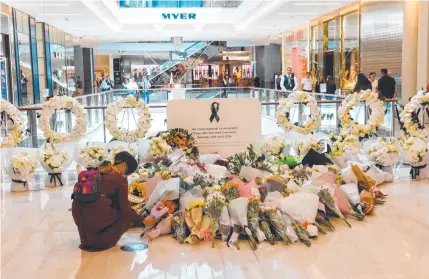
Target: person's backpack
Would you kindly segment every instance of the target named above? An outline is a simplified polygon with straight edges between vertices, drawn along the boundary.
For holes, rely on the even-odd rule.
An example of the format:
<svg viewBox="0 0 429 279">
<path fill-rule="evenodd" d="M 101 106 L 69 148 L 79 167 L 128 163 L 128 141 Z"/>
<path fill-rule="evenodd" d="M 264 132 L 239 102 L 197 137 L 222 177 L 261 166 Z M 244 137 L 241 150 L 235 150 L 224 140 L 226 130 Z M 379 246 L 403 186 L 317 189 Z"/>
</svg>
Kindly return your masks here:
<svg viewBox="0 0 429 279">
<path fill-rule="evenodd" d="M 81 202 L 93 202 L 97 200 L 100 196 L 101 175 L 99 170 L 89 170 L 83 171 L 78 175 L 78 181 L 75 183 L 72 196 L 72 199 L 75 199 Z"/>
</svg>

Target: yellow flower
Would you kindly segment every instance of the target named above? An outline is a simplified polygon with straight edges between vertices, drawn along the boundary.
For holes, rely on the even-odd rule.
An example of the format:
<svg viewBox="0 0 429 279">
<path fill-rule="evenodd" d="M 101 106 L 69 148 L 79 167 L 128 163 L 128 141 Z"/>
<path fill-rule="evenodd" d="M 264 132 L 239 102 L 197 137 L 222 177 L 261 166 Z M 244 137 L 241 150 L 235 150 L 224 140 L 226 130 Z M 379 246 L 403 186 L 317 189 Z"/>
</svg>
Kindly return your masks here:
<svg viewBox="0 0 429 279">
<path fill-rule="evenodd" d="M 202 207 L 204 207 L 204 201 L 194 201 L 190 206 L 186 207 L 186 210 L 189 211 L 195 208 Z"/>
</svg>

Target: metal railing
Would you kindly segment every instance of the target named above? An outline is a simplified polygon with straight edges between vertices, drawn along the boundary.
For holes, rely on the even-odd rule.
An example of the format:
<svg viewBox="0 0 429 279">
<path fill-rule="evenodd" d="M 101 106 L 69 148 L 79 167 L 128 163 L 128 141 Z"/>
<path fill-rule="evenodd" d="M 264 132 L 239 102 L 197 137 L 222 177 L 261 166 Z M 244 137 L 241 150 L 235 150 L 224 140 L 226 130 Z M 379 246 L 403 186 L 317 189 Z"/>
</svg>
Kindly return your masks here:
<svg viewBox="0 0 429 279">
<path fill-rule="evenodd" d="M 290 94 L 290 91 L 282 91 L 271 89 L 243 87 L 235 88 L 182 88 L 185 92 L 185 99 L 197 99 L 220 98 L 225 90 L 228 98 L 258 98 L 261 102 L 262 134 L 283 131 L 276 123 L 275 114 L 280 100 Z M 99 141 L 108 142 L 112 138 L 105 126 L 105 110 L 110 103 L 125 97 L 130 93 L 141 98 L 146 98 L 144 90 L 133 90 L 136 92 L 130 92 L 122 90 L 111 90 L 104 92 L 91 94 L 74 98 L 85 107 L 88 126 L 86 136 L 81 140 L 86 141 Z M 166 88 L 149 90 L 149 108 L 152 120 L 152 128 L 148 133 L 154 133 L 166 129 L 166 107 L 174 92 L 174 89 Z M 340 127 L 337 112 L 344 96 L 313 93 L 322 111 L 320 131 L 325 132 L 332 130 L 339 133 Z M 39 126 L 38 115 L 42 104 L 37 104 L 18 108 L 27 121 L 29 136 L 19 145 L 29 147 L 40 147 L 46 140 Z M 376 135 L 380 136 L 393 136 L 395 132 L 395 114 L 394 105 L 397 100 L 385 100 L 386 119 Z M 66 133 L 70 132 L 75 120 L 74 116 L 69 111 L 61 110 L 55 114 L 55 125 L 51 125 L 57 132 Z M 291 109 L 291 122 L 305 123 L 309 110 L 308 106 L 301 104 L 296 104 Z M 351 112 L 354 120 L 365 124 L 369 116 L 364 104 L 359 104 Z M 121 114 L 119 118 L 125 116 Z M 135 128 L 132 124 L 130 128 Z"/>
</svg>

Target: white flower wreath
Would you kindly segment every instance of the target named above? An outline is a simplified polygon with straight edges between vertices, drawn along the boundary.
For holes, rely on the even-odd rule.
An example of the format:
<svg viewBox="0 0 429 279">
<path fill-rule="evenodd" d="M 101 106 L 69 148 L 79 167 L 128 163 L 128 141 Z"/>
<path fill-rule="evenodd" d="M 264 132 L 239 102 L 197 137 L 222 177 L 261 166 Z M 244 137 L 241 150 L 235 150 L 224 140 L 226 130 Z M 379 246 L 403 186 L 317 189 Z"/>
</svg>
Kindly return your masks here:
<svg viewBox="0 0 429 279">
<path fill-rule="evenodd" d="M 71 97 L 67 96 L 56 96 L 43 103 L 40 119 L 41 128 L 46 138 L 51 140 L 54 142 L 66 142 L 79 141 L 85 135 L 87 128 L 87 123 L 85 111 L 83 106 L 76 100 Z M 72 114 L 76 116 L 75 124 L 72 129 L 71 133 L 60 134 L 51 129 L 49 121 L 51 116 L 55 113 L 56 110 L 62 110 L 60 109 L 70 110 Z"/>
<path fill-rule="evenodd" d="M 350 94 L 344 99 L 341 105 L 338 110 L 338 115 L 341 125 L 341 127 L 348 131 L 352 134 L 357 136 L 361 138 L 367 138 L 374 134 L 382 123 L 384 122 L 385 110 L 383 101 L 379 100 L 377 93 L 372 92 L 368 90 L 369 91 L 363 91 Z M 352 119 L 350 115 L 350 110 L 355 106 L 364 101 L 369 108 L 371 112 L 368 119 L 367 124 L 359 124 Z"/>
<path fill-rule="evenodd" d="M 405 131 L 409 136 L 421 138 L 428 142 L 429 138 L 429 127 L 424 128 L 420 127 L 419 123 L 415 122 L 413 117 L 413 113 L 417 112 L 417 110 L 423 108 L 423 111 L 425 108 L 429 108 L 429 92 L 419 91 L 410 101 L 405 107 L 404 109 L 400 114 L 400 119 L 404 126 Z"/>
<path fill-rule="evenodd" d="M 320 109 L 317 105 L 316 100 L 306 92 L 298 92 L 290 94 L 286 99 L 280 101 L 276 114 L 277 124 L 283 128 L 285 132 L 294 131 L 303 134 L 308 134 L 315 131 L 319 128 L 321 120 L 321 116 Z M 303 127 L 295 125 L 291 123 L 289 118 L 290 108 L 296 103 L 301 103 L 305 104 L 310 107 L 310 114 L 306 124 Z"/>
<path fill-rule="evenodd" d="M 129 95 L 124 99 L 119 100 L 109 105 L 106 110 L 106 126 L 109 131 L 113 137 L 120 141 L 130 142 L 134 142 L 141 138 L 145 136 L 150 127 L 150 113 L 144 101 L 140 99 L 136 100 L 132 95 Z M 138 117 L 137 124 L 137 128 L 130 131 L 120 130 L 117 125 L 117 115 L 125 108 L 136 108 Z"/>
<path fill-rule="evenodd" d="M 20 111 L 12 104 L 4 99 L 0 99 L 0 111 L 1 113 L 5 112 L 10 119 L 12 123 L 12 128 L 11 132 L 8 137 L 1 137 L 0 148 L 10 148 L 14 147 L 20 143 L 23 139 L 25 130 L 24 125 L 24 119 L 22 116 Z M 7 117 L 3 121 L 8 121 Z"/>
</svg>

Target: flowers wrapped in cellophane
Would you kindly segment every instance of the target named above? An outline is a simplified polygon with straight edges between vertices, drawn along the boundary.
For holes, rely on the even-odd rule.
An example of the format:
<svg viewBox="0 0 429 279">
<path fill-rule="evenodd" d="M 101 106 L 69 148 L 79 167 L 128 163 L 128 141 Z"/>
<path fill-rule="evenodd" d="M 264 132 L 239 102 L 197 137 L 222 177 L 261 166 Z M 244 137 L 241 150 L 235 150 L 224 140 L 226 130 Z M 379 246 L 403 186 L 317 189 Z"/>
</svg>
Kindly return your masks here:
<svg viewBox="0 0 429 279">
<path fill-rule="evenodd" d="M 115 141 L 107 144 L 108 152 L 109 152 L 108 156 L 108 160 L 112 161 L 113 162 L 116 155 L 120 152 L 125 151 L 129 152 L 132 156 L 136 157 L 138 154 L 138 147 L 136 143 L 128 143 L 119 141 Z"/>
<path fill-rule="evenodd" d="M 349 159 L 354 157 L 358 153 L 360 149 L 360 145 L 358 137 L 344 130 L 342 130 L 338 135 L 331 131 L 330 130 L 329 137 L 330 140 L 332 161 L 340 167 L 343 168 L 346 166 L 346 163 Z"/>
<path fill-rule="evenodd" d="M 147 198 L 146 195 L 146 183 L 138 180 L 139 179 L 135 179 L 128 188 L 128 198 L 131 208 L 137 212 L 141 212 L 144 206 L 144 202 L 145 202 Z"/>
<path fill-rule="evenodd" d="M 369 141 L 364 143 L 364 149 L 367 149 L 368 151 L 369 158 L 382 167 L 388 167 L 396 164 L 399 160 L 399 146 L 398 141 L 394 138 L 378 138 L 377 141 Z"/>
<path fill-rule="evenodd" d="M 62 173 L 64 172 L 71 163 L 72 154 L 71 153 L 72 148 L 70 144 L 55 144 L 51 143 L 49 144 L 45 143 L 41 152 L 40 162 L 42 166 L 48 174 L 45 180 L 45 186 L 50 187 L 63 186 L 65 182 L 65 179 Z"/>
<path fill-rule="evenodd" d="M 428 168 L 428 153 L 427 142 L 420 138 L 416 137 L 406 137 L 401 139 L 401 145 L 403 149 L 403 153 L 405 161 L 411 164 L 412 168 L 411 173 L 412 178 L 415 179 L 420 178 L 420 173 L 422 168 Z"/>
<path fill-rule="evenodd" d="M 318 195 L 320 199 L 321 202 L 325 204 L 325 206 L 331 210 L 333 212 L 341 219 L 350 227 L 351 227 L 351 225 L 344 216 L 338 206 L 333 197 L 334 193 L 333 194 L 334 189 L 325 185 L 320 185 L 318 188 Z"/>
<path fill-rule="evenodd" d="M 206 198 L 205 205 L 205 211 L 208 216 L 210 219 L 211 236 L 212 244 L 213 249 L 215 246 L 215 240 L 216 232 L 218 229 L 219 219 L 225 206 L 226 206 L 226 200 L 224 195 L 219 191 L 214 191 L 213 193 Z"/>
<path fill-rule="evenodd" d="M 249 199 L 247 216 L 248 218 L 248 224 L 251 232 L 257 242 L 259 243 L 265 240 L 266 238 L 264 234 L 261 230 L 259 226 L 260 216 L 260 198 L 252 195 Z"/>
<path fill-rule="evenodd" d="M 178 242 L 182 244 L 185 243 L 185 239 L 189 236 L 190 232 L 188 227 L 186 223 L 185 217 L 183 213 L 178 213 L 177 215 L 173 217 L 172 222 L 172 226 L 173 236 Z"/>
<path fill-rule="evenodd" d="M 107 148 L 105 143 L 101 142 L 87 142 L 82 145 L 78 145 L 75 150 L 75 161 L 80 164 L 87 169 L 91 169 L 98 168 L 103 162 L 107 160 L 108 156 Z"/>
<path fill-rule="evenodd" d="M 252 249 L 256 250 L 257 246 L 256 247 L 256 242 L 248 226 L 248 220 L 247 216 L 248 206 L 248 198 L 240 197 L 229 202 L 228 209 L 233 229 L 233 232 L 228 242 L 228 246 L 234 245 L 238 247 L 238 240 L 239 234 L 243 232 L 245 234 L 249 237 L 249 242 Z"/>
<path fill-rule="evenodd" d="M 28 148 L 19 147 L 8 150 L 6 156 L 3 154 L 1 155 L 11 159 L 5 159 L 6 163 L 6 168 L 10 177 L 12 181 L 11 186 L 11 192 L 17 192 L 28 191 L 30 187 L 29 183 L 34 180 L 34 173 L 38 165 L 39 161 L 38 149 L 34 148 Z"/>
<path fill-rule="evenodd" d="M 367 215 L 371 213 L 373 209 L 373 206 L 362 204 L 361 201 L 357 184 L 355 183 L 348 183 L 339 186 L 353 207 L 355 211 L 359 213 L 361 215 Z"/>
<path fill-rule="evenodd" d="M 202 238 L 200 232 L 201 227 L 203 219 L 204 201 L 204 199 L 200 199 L 202 200 L 197 200 L 186 206 L 186 209 L 184 214 L 186 223 L 191 233 L 190 234 L 185 240 L 185 242 L 192 244 L 196 243 L 197 242 Z"/>
<path fill-rule="evenodd" d="M 274 233 L 275 237 L 280 239 L 287 244 L 292 242 L 290 241 L 285 232 L 284 222 L 282 222 L 281 214 L 276 204 L 274 203 L 265 202 L 261 204 L 261 211 L 263 215 L 267 217 L 268 220 L 273 233 Z"/>
</svg>

